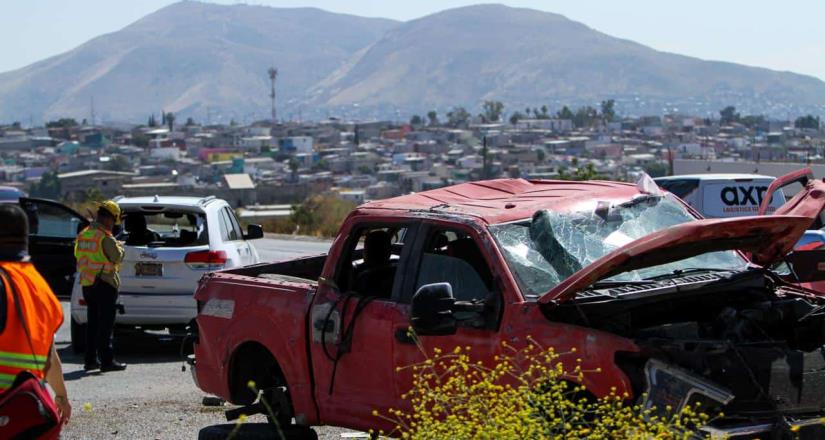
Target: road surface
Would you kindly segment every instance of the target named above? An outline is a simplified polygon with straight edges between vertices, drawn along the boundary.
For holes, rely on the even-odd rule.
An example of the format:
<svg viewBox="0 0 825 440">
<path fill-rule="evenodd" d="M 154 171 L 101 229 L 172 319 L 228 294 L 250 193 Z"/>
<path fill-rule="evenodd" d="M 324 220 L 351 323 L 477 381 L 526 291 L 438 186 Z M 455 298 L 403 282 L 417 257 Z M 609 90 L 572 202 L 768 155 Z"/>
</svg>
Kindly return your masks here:
<svg viewBox="0 0 825 440">
<path fill-rule="evenodd" d="M 63 302 L 65 321 L 56 337 L 57 348 L 63 360 L 64 372 L 73 409 L 72 421 L 64 430 L 63 439 L 196 439 L 198 431 L 203 427 L 226 422 L 223 413 L 228 407 L 208 407 L 201 404 L 204 394 L 194 385 L 189 371 L 182 371 L 183 364 L 179 355 L 180 342 L 163 335 L 137 335 L 118 338 L 116 350 L 118 359 L 129 364 L 126 372 L 84 373 L 82 355 L 73 354 L 70 347 L 69 302 Z M 330 242 L 266 238 L 254 242 L 264 262 L 279 260 L 326 252 Z M 324 427 L 315 429 L 323 440 L 340 439 L 342 434 L 350 431 L 338 428 Z M 250 422 L 263 422 L 263 416 L 250 417 Z"/>
<path fill-rule="evenodd" d="M 280 261 L 304 256 L 321 254 L 328 251 L 331 242 L 319 240 L 299 240 L 279 238 L 267 238 L 256 240 L 252 242 L 257 250 L 262 261 Z"/>
</svg>

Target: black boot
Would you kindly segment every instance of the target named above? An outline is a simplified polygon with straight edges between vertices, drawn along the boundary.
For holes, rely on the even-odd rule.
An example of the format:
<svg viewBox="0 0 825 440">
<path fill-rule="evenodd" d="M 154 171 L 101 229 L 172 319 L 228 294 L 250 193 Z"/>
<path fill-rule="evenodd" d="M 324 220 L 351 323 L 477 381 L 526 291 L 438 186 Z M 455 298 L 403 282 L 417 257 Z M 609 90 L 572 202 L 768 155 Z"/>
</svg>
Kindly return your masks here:
<svg viewBox="0 0 825 440">
<path fill-rule="evenodd" d="M 105 364 L 100 367 L 100 371 L 103 372 L 118 371 L 122 371 L 126 369 L 128 365 L 124 363 L 120 363 L 116 361 L 112 361 L 111 363 Z"/>
</svg>

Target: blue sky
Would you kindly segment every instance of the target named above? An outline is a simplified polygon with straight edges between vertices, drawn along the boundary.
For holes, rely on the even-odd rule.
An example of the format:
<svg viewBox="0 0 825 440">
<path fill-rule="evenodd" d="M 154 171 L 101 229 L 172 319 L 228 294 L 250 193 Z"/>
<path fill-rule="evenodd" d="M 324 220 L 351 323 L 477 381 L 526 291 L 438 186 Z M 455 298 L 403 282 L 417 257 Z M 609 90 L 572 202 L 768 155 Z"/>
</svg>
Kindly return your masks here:
<svg viewBox="0 0 825 440">
<path fill-rule="evenodd" d="M 825 80 L 825 0 L 787 0 L 783 2 L 759 0 L 697 0 L 676 2 L 665 0 L 502 0 L 501 3 L 559 13 L 614 36 L 630 39 L 657 49 L 708 59 L 728 61 L 813 75 Z M 70 49 L 98 35 L 117 30 L 147 14 L 174 2 L 169 0 L 4 0 L 0 10 L 0 37 L 4 43 L 0 63 L 0 72 L 14 69 Z M 417 18 L 436 11 L 480 2 L 455 0 L 256 0 L 244 3 L 284 7 L 313 6 L 332 11 L 402 20 Z M 216 0 L 217 3 L 232 4 L 241 2 Z"/>
</svg>

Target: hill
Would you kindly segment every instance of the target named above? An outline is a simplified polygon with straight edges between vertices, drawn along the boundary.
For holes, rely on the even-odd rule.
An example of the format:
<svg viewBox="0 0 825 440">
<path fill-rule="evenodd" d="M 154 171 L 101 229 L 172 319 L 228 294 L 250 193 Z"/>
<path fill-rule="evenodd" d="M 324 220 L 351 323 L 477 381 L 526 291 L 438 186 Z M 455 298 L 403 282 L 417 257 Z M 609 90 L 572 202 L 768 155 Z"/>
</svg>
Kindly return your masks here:
<svg viewBox="0 0 825 440">
<path fill-rule="evenodd" d="M 278 96 L 280 116 L 322 117 L 330 112 L 346 116 L 405 117 L 409 114 L 463 105 L 474 111 L 487 99 L 503 101 L 509 110 L 548 104 L 553 110 L 562 104 L 593 104 L 608 98 L 616 98 L 619 112 L 656 112 L 677 107 L 691 113 L 714 113 L 724 105 L 734 104 L 742 111 L 783 115 L 805 112 L 825 113 L 825 82 L 809 76 L 688 57 L 659 51 L 628 40 L 615 38 L 557 14 L 498 5 L 479 5 L 448 10 L 404 23 L 332 13 L 310 8 L 293 9 L 238 5 L 230 6 L 184 1 L 159 10 L 117 32 L 102 35 L 70 51 L 17 70 L 0 74 L 0 121 L 25 120 L 31 115 L 36 121 L 63 116 L 88 117 L 92 98 L 98 115 L 107 120 L 145 121 L 149 114 L 167 110 L 202 121 L 251 120 L 269 115 L 267 68 L 273 65 L 279 67 Z"/>
<path fill-rule="evenodd" d="M 707 104 L 714 112 L 719 104 L 736 103 L 758 106 L 771 102 L 802 106 L 815 106 L 825 101 L 825 82 L 812 77 L 722 62 L 708 61 L 658 51 L 631 41 L 615 38 L 556 14 L 499 5 L 478 5 L 449 10 L 408 22 L 391 29 L 373 45 L 357 54 L 347 67 L 326 78 L 314 91 L 317 104 L 342 107 L 356 102 L 363 107 L 396 107 L 421 111 L 460 104 L 475 108 L 485 99 L 501 100 L 514 109 L 513 104 L 537 105 L 546 102 L 592 102 L 609 97 L 623 97 L 627 100 L 660 102 L 685 100 Z"/>
<path fill-rule="evenodd" d="M 119 31 L 97 37 L 70 51 L 17 70 L 0 74 L 0 120 L 25 119 L 32 115 L 37 119 L 63 116 L 88 117 L 92 97 L 98 114 L 105 118 L 145 121 L 149 113 L 164 110 L 205 117 L 207 108 L 215 119 L 244 118 L 251 113 L 269 115 L 267 68 L 273 65 L 279 68 L 278 89 L 280 103 L 303 98 L 306 90 L 338 68 L 356 52 L 377 40 L 388 29 L 396 25 L 395 21 L 338 14 L 310 8 L 290 9 L 240 5 L 228 6 L 185 1 L 168 6 L 147 16 Z"/>
</svg>

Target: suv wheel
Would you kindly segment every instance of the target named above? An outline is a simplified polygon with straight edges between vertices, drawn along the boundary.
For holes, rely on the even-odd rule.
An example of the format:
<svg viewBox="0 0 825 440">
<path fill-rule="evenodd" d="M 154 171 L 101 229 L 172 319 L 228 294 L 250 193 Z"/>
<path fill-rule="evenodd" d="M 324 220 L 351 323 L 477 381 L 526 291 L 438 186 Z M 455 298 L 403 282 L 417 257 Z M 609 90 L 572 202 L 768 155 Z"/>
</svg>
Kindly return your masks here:
<svg viewBox="0 0 825 440">
<path fill-rule="evenodd" d="M 201 429 L 198 435 L 198 440 L 225 440 L 231 437 L 240 440 L 271 440 L 275 439 L 292 440 L 318 440 L 317 433 L 312 429 L 308 427 L 292 425 L 283 427 L 280 431 L 273 425 L 268 423 L 251 423 L 247 422 L 242 424 L 225 424 L 209 426 Z"/>
</svg>

